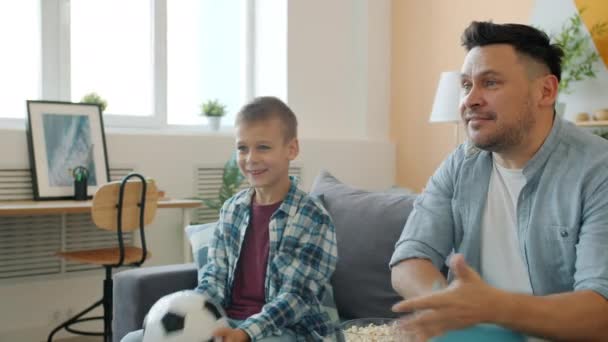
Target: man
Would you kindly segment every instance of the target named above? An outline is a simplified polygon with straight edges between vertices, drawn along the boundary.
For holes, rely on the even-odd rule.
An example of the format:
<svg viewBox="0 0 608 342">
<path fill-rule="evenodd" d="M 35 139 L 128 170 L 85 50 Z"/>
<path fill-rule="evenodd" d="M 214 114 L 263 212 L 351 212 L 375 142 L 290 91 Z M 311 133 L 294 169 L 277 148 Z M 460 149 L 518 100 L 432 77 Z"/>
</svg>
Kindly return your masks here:
<svg viewBox="0 0 608 342">
<path fill-rule="evenodd" d="M 391 260 L 393 288 L 406 299 L 394 306 L 395 311 L 417 313 L 404 319 L 403 324 L 417 333 L 421 340 L 480 323 L 494 323 L 531 336 L 563 340 L 606 340 L 608 336 L 608 189 L 608 144 L 600 138 L 587 133 L 555 116 L 554 108 L 561 71 L 560 61 L 563 54 L 558 46 L 551 45 L 546 34 L 529 26 L 513 24 L 500 25 L 489 22 L 473 22 L 464 32 L 462 40 L 468 52 L 462 67 L 462 95 L 460 109 L 469 140 L 448 157 L 433 176 L 416 202 Z M 438 291 L 447 282 L 439 270 L 450 254 L 450 285 Z"/>
</svg>

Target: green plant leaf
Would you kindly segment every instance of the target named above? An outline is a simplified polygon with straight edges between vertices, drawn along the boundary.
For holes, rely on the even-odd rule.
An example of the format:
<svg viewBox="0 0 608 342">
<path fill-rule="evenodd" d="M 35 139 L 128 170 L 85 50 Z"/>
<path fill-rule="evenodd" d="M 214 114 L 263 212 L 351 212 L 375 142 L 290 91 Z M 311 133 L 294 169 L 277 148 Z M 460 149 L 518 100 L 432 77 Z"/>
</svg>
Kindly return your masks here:
<svg viewBox="0 0 608 342">
<path fill-rule="evenodd" d="M 234 196 L 239 189 L 245 177 L 240 172 L 236 159 L 236 153 L 232 153 L 231 157 L 224 165 L 222 176 L 222 183 L 220 186 L 218 196 L 216 199 L 207 199 L 196 197 L 190 198 L 193 199 L 201 200 L 206 207 L 216 210 L 219 212 L 225 201 Z"/>
<path fill-rule="evenodd" d="M 608 139 L 608 131 L 607 129 L 603 129 L 601 130 L 594 130 L 593 133 L 605 139 Z"/>
<path fill-rule="evenodd" d="M 221 209 L 221 205 L 219 201 L 217 200 L 201 199 L 204 205 L 208 207 L 209 208 L 214 209 L 219 211 Z"/>
<path fill-rule="evenodd" d="M 90 92 L 92 93 L 85 94 L 80 101 L 82 103 L 98 104 L 100 107 L 101 112 L 104 112 L 107 106 L 107 101 L 100 96 L 96 93 L 94 92 Z"/>
<path fill-rule="evenodd" d="M 225 201 L 232 197 L 238 190 L 243 182 L 244 178 L 239 169 L 236 159 L 236 153 L 232 153 L 231 157 L 224 165 L 222 177 L 222 183 L 219 190 L 218 199 L 209 201 L 211 200 L 204 201 L 205 205 L 214 209 L 220 209 Z"/>
<path fill-rule="evenodd" d="M 207 116 L 220 117 L 225 115 L 226 113 L 226 106 L 219 102 L 219 100 L 215 99 L 213 100 L 209 100 L 201 104 L 201 115 Z"/>
<path fill-rule="evenodd" d="M 565 53 L 562 59 L 562 76 L 559 88 L 560 92 L 571 93 L 571 88 L 572 82 L 581 81 L 588 78 L 596 78 L 594 66 L 599 61 L 600 57 L 592 47 L 592 37 L 598 37 L 604 35 L 608 30 L 608 22 L 601 22 L 593 25 L 588 34 L 583 28 L 582 18 L 576 13 L 568 19 L 562 27 L 561 32 L 553 37 L 553 42 L 560 45 Z M 586 9 L 582 8 L 579 11 L 581 15 Z"/>
</svg>

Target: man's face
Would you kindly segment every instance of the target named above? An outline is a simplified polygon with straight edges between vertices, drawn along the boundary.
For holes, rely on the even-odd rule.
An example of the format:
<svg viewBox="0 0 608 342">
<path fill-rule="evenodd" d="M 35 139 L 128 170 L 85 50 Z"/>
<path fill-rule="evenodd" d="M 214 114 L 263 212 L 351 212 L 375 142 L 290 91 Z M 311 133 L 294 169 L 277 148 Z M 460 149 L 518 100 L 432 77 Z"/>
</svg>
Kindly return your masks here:
<svg viewBox="0 0 608 342">
<path fill-rule="evenodd" d="M 237 126 L 236 131 L 236 145 L 238 156 L 237 160 L 240 170 L 254 188 L 263 189 L 267 191 L 271 191 L 275 189 L 285 181 L 288 181 L 288 174 L 289 162 L 297 157 L 298 151 L 298 143 L 296 137 L 289 141 L 285 141 L 283 125 L 278 118 L 271 118 L 271 119 L 248 123 L 242 123 Z"/>
<path fill-rule="evenodd" d="M 462 70 L 462 94 L 460 106 L 461 116 L 466 128 L 467 134 L 474 145 L 482 149 L 494 152 L 502 152 L 522 144 L 536 123 L 536 118 L 534 98 L 531 94 L 532 84 L 524 57 L 519 57 L 512 46 L 505 44 L 495 44 L 471 49 L 465 58 Z"/>
</svg>

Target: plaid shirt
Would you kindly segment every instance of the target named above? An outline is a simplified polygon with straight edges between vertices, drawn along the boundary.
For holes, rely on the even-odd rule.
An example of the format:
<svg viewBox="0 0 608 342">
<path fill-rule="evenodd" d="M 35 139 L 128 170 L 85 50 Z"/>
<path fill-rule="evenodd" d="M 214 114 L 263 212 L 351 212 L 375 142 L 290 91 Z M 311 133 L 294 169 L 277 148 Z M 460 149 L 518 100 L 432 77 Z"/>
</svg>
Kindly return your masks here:
<svg viewBox="0 0 608 342">
<path fill-rule="evenodd" d="M 265 282 L 265 292 L 266 302 L 260 313 L 253 315 L 244 321 L 238 328 L 245 330 L 253 341 L 272 335 L 280 335 L 281 328 L 288 328 L 294 331 L 300 340 L 320 340 L 322 336 L 328 336 L 334 332 L 334 324 L 322 308 L 320 301 L 335 267 L 337 259 L 337 248 L 334 226 L 328 214 L 318 202 L 296 187 L 296 181 L 292 178 L 290 188 L 284 200 L 269 222 L 269 252 Z M 208 263 L 203 267 L 197 290 L 209 296 L 223 307 L 229 306 L 236 268 L 246 230 L 249 225 L 251 204 L 254 188 L 240 192 L 225 202 L 220 212 L 220 218 L 210 245 L 208 255 Z"/>
</svg>

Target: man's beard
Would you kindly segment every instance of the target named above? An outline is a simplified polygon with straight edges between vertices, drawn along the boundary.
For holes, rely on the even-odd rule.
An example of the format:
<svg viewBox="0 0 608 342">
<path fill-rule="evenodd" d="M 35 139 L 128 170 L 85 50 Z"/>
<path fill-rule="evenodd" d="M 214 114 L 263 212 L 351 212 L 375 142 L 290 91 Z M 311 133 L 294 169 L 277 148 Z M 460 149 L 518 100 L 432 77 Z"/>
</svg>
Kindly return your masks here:
<svg viewBox="0 0 608 342">
<path fill-rule="evenodd" d="M 486 138 L 481 141 L 477 141 L 471 140 L 475 147 L 486 151 L 498 153 L 506 151 L 520 144 L 529 133 L 536 122 L 536 119 L 532 110 L 529 99 L 523 104 L 518 120 L 513 124 L 508 126 L 500 125 L 499 123 L 495 134 Z M 491 113 L 492 116 L 497 117 L 496 113 Z"/>
</svg>

